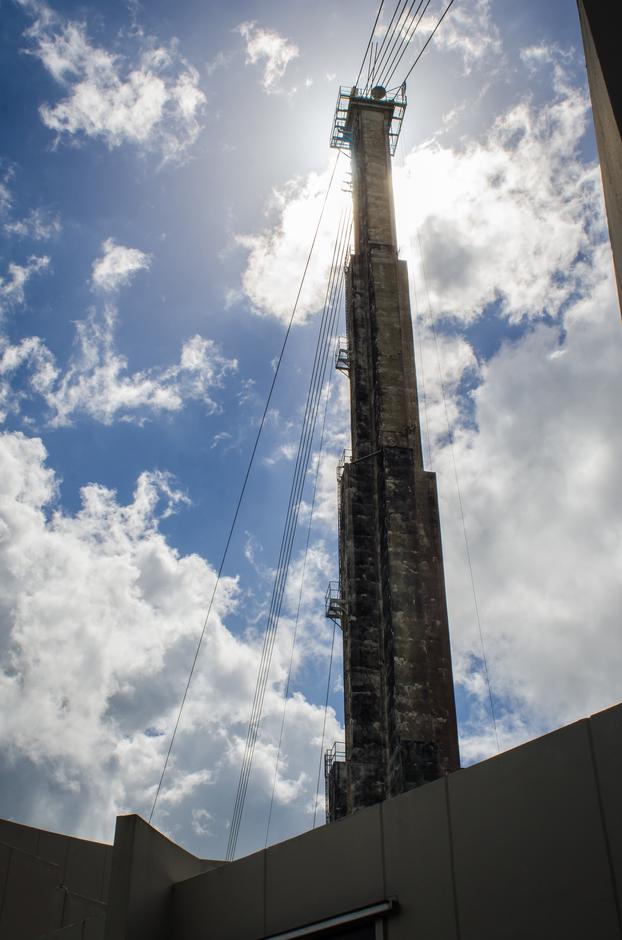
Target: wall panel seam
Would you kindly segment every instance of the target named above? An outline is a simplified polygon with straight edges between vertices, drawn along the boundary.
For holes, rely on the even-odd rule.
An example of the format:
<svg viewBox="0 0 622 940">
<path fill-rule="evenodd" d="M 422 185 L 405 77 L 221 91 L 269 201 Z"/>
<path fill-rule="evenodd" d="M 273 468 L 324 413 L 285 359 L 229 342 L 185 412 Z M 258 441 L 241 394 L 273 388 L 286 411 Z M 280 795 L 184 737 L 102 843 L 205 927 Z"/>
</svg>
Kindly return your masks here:
<svg viewBox="0 0 622 940">
<path fill-rule="evenodd" d="M 597 761 L 593 737 L 591 718 L 586 721 L 591 760 L 593 769 L 600 816 L 606 850 L 608 865 L 611 879 L 611 883 L 617 918 L 620 937 L 622 938 L 622 911 L 618 891 L 611 847 L 607 826 Z"/>
<path fill-rule="evenodd" d="M 454 910 L 456 934 L 457 940 L 461 940 L 461 932 L 456 878 L 456 871 L 454 849 L 454 837 L 450 798 L 449 787 L 449 777 L 445 774 L 444 781 L 449 843 L 450 865 Z"/>
</svg>

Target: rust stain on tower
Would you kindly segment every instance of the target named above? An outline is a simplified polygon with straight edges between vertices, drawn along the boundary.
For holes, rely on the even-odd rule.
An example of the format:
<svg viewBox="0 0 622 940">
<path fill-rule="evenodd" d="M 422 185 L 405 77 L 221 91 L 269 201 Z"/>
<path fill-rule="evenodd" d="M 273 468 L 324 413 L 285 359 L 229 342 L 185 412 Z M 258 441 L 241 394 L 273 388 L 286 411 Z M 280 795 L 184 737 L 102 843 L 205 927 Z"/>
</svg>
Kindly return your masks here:
<svg viewBox="0 0 622 940">
<path fill-rule="evenodd" d="M 355 248 L 346 272 L 347 361 L 350 384 L 352 456 L 341 468 L 339 487 L 339 541 L 340 573 L 338 609 L 343 632 L 346 742 L 344 760 L 327 760 L 328 819 L 333 820 L 459 769 L 459 754 L 435 473 L 424 470 L 406 261 L 398 259 L 391 167 L 391 159 L 406 104 L 404 89 L 389 99 L 381 88 L 365 92 L 341 89 L 331 144 L 351 151 Z"/>
</svg>

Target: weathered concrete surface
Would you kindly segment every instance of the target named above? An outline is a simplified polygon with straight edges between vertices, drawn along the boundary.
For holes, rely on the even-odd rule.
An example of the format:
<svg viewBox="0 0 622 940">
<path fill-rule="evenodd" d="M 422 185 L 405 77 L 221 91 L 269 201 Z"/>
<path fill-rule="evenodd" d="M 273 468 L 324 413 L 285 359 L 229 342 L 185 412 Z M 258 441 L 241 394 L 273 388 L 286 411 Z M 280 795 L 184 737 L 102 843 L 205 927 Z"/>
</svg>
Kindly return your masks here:
<svg viewBox="0 0 622 940">
<path fill-rule="evenodd" d="M 596 137 L 600 161 L 607 215 L 620 307 L 622 314 L 622 69 L 620 65 L 620 36 L 615 21 L 619 14 L 614 5 L 598 0 L 577 0 L 584 46 Z"/>
<path fill-rule="evenodd" d="M 345 466 L 340 485 L 340 577 L 346 612 L 343 622 L 347 784 L 348 813 L 458 769 L 459 757 L 435 476 L 423 467 L 407 268 L 398 258 L 388 136 L 393 104 L 353 98 L 350 105 L 349 124 L 351 130 L 355 249 L 346 277 L 352 444 L 352 461 Z M 343 802 L 334 773 L 328 787 L 336 803 L 330 807 L 330 818 L 338 817 Z"/>
</svg>

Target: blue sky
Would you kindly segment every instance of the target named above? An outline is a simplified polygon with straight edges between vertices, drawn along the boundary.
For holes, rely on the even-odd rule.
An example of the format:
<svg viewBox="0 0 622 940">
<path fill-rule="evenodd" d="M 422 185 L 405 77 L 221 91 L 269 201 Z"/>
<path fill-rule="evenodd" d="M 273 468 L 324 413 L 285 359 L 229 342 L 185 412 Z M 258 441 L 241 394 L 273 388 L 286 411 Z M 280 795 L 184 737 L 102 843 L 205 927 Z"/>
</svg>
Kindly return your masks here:
<svg viewBox="0 0 622 940">
<path fill-rule="evenodd" d="M 0 736 L 0 816 L 94 838 L 111 838 L 116 812 L 148 814 L 231 519 L 335 155 L 327 143 L 338 85 L 355 79 L 376 10 L 373 3 L 295 4 L 119 2 L 82 4 L 3 0 L 0 183 Z M 409 261 L 427 464 L 438 473 L 463 761 L 479 760 L 496 752 L 454 474 L 457 469 L 502 749 L 620 700 L 620 511 L 620 331 L 575 3 L 498 0 L 458 0 L 408 82 L 409 105 L 393 169 L 401 253 Z M 164 785 L 153 822 L 190 850 L 209 858 L 224 854 L 318 323 L 339 212 L 348 199 L 338 185 L 330 198 Z M 323 615 L 323 590 L 336 573 L 335 464 L 348 439 L 346 379 L 333 379 L 278 779 L 269 841 L 287 837 L 312 826 L 332 628 Z M 238 851 L 264 846 L 310 498 L 309 480 L 280 624 Z M 341 662 L 335 657 L 325 744 L 342 737 Z M 420 35 L 433 26 L 441 6 L 433 3 Z"/>
</svg>

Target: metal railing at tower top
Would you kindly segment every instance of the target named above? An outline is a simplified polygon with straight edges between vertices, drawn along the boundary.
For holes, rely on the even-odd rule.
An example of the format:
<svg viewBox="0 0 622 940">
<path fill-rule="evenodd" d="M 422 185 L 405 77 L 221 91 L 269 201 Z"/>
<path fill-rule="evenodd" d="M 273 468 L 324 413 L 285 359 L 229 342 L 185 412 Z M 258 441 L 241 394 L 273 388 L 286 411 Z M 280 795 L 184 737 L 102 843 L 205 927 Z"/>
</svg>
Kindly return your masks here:
<svg viewBox="0 0 622 940">
<path fill-rule="evenodd" d="M 407 104 L 405 83 L 396 89 L 386 90 L 378 86 L 372 89 L 360 89 L 356 87 L 340 86 L 333 122 L 330 139 L 330 147 L 350 151 L 352 144 L 352 136 L 349 121 L 349 113 L 352 100 L 365 101 L 378 104 L 393 104 L 393 110 L 389 135 L 389 147 L 391 155 L 395 154 L 396 149 Z"/>
</svg>

